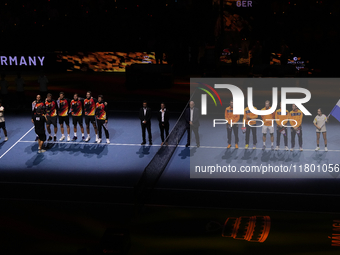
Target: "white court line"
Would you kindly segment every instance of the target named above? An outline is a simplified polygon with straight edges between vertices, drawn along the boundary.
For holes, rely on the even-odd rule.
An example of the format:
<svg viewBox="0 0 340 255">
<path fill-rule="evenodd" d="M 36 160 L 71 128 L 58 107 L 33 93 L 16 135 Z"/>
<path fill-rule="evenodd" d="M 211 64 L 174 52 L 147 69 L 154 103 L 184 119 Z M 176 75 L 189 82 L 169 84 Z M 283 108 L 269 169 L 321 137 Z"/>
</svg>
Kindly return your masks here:
<svg viewBox="0 0 340 255">
<path fill-rule="evenodd" d="M 0 156 L 0 159 L 4 156 L 17 144 L 34 128 L 34 126 L 28 131 L 15 143 L 4 153 Z"/>
<path fill-rule="evenodd" d="M 201 146 L 198 148 L 215 149 L 227 149 L 227 147 L 208 146 Z M 262 148 L 258 148 L 254 149 L 251 148 L 247 149 L 243 148 L 235 149 L 235 147 L 233 147 L 227 150 L 245 150 L 249 151 L 256 150 L 263 150 Z M 303 149 L 303 151 L 315 151 L 315 149 Z M 328 150 L 328 152 L 340 152 L 340 150 Z M 299 148 L 295 148 L 293 152 L 300 152 Z M 281 148 L 278 152 L 285 152 L 284 148 Z M 267 149 L 263 151 L 276 151 L 274 150 L 270 150 L 272 149 L 268 148 Z M 185 145 L 180 145 L 177 147 L 185 147 Z M 320 149 L 319 152 L 325 152 L 325 151 Z M 192 147 L 197 147 L 195 146 L 189 146 Z M 286 152 L 290 152 L 290 150 Z"/>
<path fill-rule="evenodd" d="M 102 143 L 86 142 L 81 141 L 77 142 L 71 142 L 73 141 L 67 142 L 55 142 L 51 141 L 51 142 L 46 141 L 45 143 L 48 144 L 54 144 L 52 143 L 59 144 L 70 144 L 87 145 L 85 144 L 94 145 L 102 145 L 119 146 L 142 146 L 144 145 L 139 144 L 131 144 L 117 143 L 113 143 L 107 144 L 104 140 Z M 146 143 L 145 147 L 151 146 L 154 147 L 159 147 L 162 146 L 157 144 L 155 145 L 147 145 Z M 21 141 L 19 142 L 26 143 L 34 143 L 37 141 Z M 170 147 L 174 147 L 176 145 L 167 145 Z"/>
<path fill-rule="evenodd" d="M 78 142 L 71 142 L 73 141 L 67 142 L 56 142 L 50 141 L 52 142 L 45 142 L 47 143 L 66 144 L 77 144 L 81 145 L 83 144 L 98 145 L 98 143 L 92 143 L 80 141 Z M 117 143 L 113 143 L 107 144 L 104 142 L 99 144 L 104 145 L 123 146 L 143 146 L 140 144 L 131 144 Z M 227 149 L 227 147 L 217 146 L 201 146 L 198 148 L 211 149 Z M 233 147 L 227 150 L 245 150 L 247 149 L 243 148 L 236 149 Z M 29 143 L 35 143 L 35 141 L 20 141 L 18 142 Z M 315 151 L 315 149 L 303 149 L 303 151 Z M 340 150 L 328 150 L 328 152 L 340 152 Z M 154 147 L 158 147 L 162 146 L 157 144 L 155 145 L 150 145 Z M 286 151 L 282 148 L 277 152 L 284 152 Z M 186 147 L 186 145 L 179 145 L 176 147 Z M 177 145 L 168 145 L 168 147 L 174 147 Z M 261 148 L 257 148 L 254 150 L 264 150 Z M 272 150 L 268 148 L 264 151 L 272 151 Z M 248 151 L 252 151 L 254 149 L 250 148 L 249 147 Z M 299 152 L 298 148 L 293 151 L 295 152 Z M 196 146 L 189 146 L 192 148 L 196 148 Z M 319 150 L 319 152 L 324 152 L 324 150 Z M 151 146 L 149 145 L 143 145 L 146 146 Z M 290 152 L 290 149 L 289 151 L 286 152 Z"/>
</svg>

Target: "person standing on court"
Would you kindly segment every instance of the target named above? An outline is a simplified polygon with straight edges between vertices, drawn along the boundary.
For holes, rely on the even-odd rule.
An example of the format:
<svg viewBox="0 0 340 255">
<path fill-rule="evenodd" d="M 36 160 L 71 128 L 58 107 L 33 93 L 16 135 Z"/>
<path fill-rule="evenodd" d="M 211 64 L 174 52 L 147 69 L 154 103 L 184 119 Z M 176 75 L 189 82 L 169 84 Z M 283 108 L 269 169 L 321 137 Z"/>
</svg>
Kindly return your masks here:
<svg viewBox="0 0 340 255">
<path fill-rule="evenodd" d="M 231 147 L 232 132 L 234 132 L 235 140 L 235 148 L 238 149 L 238 144 L 239 140 L 238 133 L 238 124 L 233 124 L 239 121 L 240 117 L 240 115 L 237 115 L 233 114 L 233 100 L 230 100 L 230 106 L 226 108 L 225 113 L 225 118 L 227 121 L 227 128 L 228 144 L 227 148 L 230 149 Z"/>
<path fill-rule="evenodd" d="M 282 113 L 282 103 L 280 103 L 280 109 L 276 110 L 275 114 L 275 118 L 277 126 L 277 132 L 276 145 L 277 145 L 275 149 L 277 151 L 279 150 L 280 146 L 281 135 L 283 135 L 285 148 L 285 151 L 288 151 L 288 129 L 287 127 L 288 121 L 290 118 L 290 114 L 288 110 L 286 110 L 286 114 L 284 116 Z"/>
<path fill-rule="evenodd" d="M 92 123 L 95 132 L 96 138 L 96 143 L 98 139 L 98 131 L 96 123 L 95 115 L 97 99 L 96 99 L 92 97 L 92 93 L 93 92 L 89 91 L 86 93 L 86 97 L 84 100 L 84 108 L 85 120 L 87 135 L 87 139 L 86 137 L 85 142 L 88 142 L 90 139 L 90 123 Z"/>
<path fill-rule="evenodd" d="M 38 153 L 42 153 L 46 151 L 42 148 L 44 141 L 46 141 L 45 123 L 46 123 L 47 120 L 46 115 L 43 114 L 43 109 L 40 105 L 36 110 L 36 113 L 33 118 L 33 122 L 35 127 L 35 131 L 38 137 Z"/>
<path fill-rule="evenodd" d="M 266 148 L 266 141 L 267 133 L 269 130 L 270 136 L 271 146 L 271 150 L 274 150 L 274 130 L 273 123 L 275 115 L 275 113 L 271 113 L 273 114 L 263 115 L 262 118 L 263 124 L 262 128 L 263 140 L 263 150 L 267 149 Z M 270 101 L 268 100 L 266 101 L 265 102 L 265 107 L 261 109 L 263 110 L 262 111 L 268 110 L 271 108 L 270 105 Z"/>
<path fill-rule="evenodd" d="M 65 123 L 67 130 L 67 141 L 71 141 L 70 134 L 69 116 L 70 106 L 70 100 L 66 98 L 65 99 L 65 94 L 64 92 L 60 92 L 59 95 L 59 97 L 57 101 L 58 109 L 58 114 L 60 127 L 62 136 L 61 137 L 59 140 L 59 141 L 63 141 L 65 139 L 64 128 L 64 123 Z"/>
<path fill-rule="evenodd" d="M 200 125 L 199 120 L 200 113 L 199 115 L 199 109 L 195 107 L 195 105 L 194 101 L 190 101 L 190 107 L 186 109 L 185 114 L 186 125 L 187 133 L 187 142 L 186 147 L 189 147 L 191 142 L 191 136 L 192 132 L 194 132 L 197 146 L 199 149 L 200 145 L 199 128 Z"/>
<path fill-rule="evenodd" d="M 320 138 L 320 134 L 322 133 L 324 141 L 325 146 L 325 150 L 326 152 L 328 151 L 327 144 L 326 125 L 326 124 L 328 121 L 328 117 L 326 117 L 323 113 L 321 108 L 319 108 L 317 112 L 317 115 L 314 120 L 313 123 L 316 128 L 317 142 L 317 146 L 315 150 L 315 151 L 319 151 L 320 149 L 319 142 Z"/>
<path fill-rule="evenodd" d="M 70 112 L 72 116 L 73 125 L 74 127 L 74 137 L 71 139 L 74 141 L 78 140 L 77 139 L 77 124 L 79 124 L 81 130 L 82 136 L 82 140 L 85 140 L 85 137 L 83 123 L 83 105 L 84 99 L 80 98 L 79 98 L 77 93 L 75 93 L 73 97 L 73 99 L 70 104 L 71 108 L 70 107 Z"/>
<path fill-rule="evenodd" d="M 0 132 L 2 128 L 3 131 L 5 136 L 4 142 L 5 140 L 5 143 L 8 139 L 7 132 L 6 128 L 5 121 L 4 113 L 5 109 L 2 105 L 2 101 L 0 98 Z M 0 138 L 1 140 L 1 136 Z"/>
<path fill-rule="evenodd" d="M 295 143 L 295 136 L 298 135 L 298 139 L 300 148 L 300 151 L 303 151 L 302 144 L 303 143 L 302 136 L 302 126 L 301 126 L 303 118 L 303 114 L 301 110 L 300 111 L 294 103 L 292 106 L 292 110 L 290 113 L 290 125 L 292 126 L 291 129 L 291 147 L 290 151 L 294 151 Z"/>
<path fill-rule="evenodd" d="M 258 118 L 258 115 L 255 114 L 250 111 L 249 107 L 246 107 L 244 111 L 244 116 L 243 121 L 245 122 L 246 128 L 246 142 L 245 149 L 248 149 L 249 147 L 250 136 L 250 132 L 252 132 L 253 140 L 253 149 L 256 149 L 257 139 L 257 134 L 256 132 L 257 128 L 253 126 L 256 125 L 256 120 L 254 120 Z M 257 109 L 255 106 L 254 108 L 257 110 Z"/>
<path fill-rule="evenodd" d="M 52 99 L 52 94 L 48 92 L 47 97 L 45 102 L 46 120 L 46 125 L 49 136 L 48 141 L 52 141 L 52 138 L 56 143 L 57 139 L 57 133 L 58 129 L 57 122 L 58 109 L 58 105 L 56 101 Z M 54 127 L 54 138 L 53 138 L 52 137 L 51 128 L 50 129 L 51 123 Z"/>
<path fill-rule="evenodd" d="M 106 139 L 107 144 L 110 144 L 108 128 L 108 108 L 106 102 L 104 102 L 103 94 L 98 96 L 98 100 L 96 103 L 96 109 L 95 114 L 97 121 L 98 132 L 99 136 L 97 140 L 97 143 L 101 143 L 102 139 L 102 128 L 103 128 L 105 133 Z"/>
<path fill-rule="evenodd" d="M 41 96 L 42 95 L 37 95 L 36 98 L 36 100 L 32 102 L 32 116 L 31 120 L 34 125 L 34 116 L 36 115 L 36 111 L 38 107 L 41 107 L 43 115 L 45 112 L 45 102 L 42 101 Z M 35 141 L 38 141 L 38 134 L 35 139 Z"/>
<path fill-rule="evenodd" d="M 152 109 L 147 106 L 147 101 L 145 101 L 143 102 L 143 106 L 144 107 L 140 108 L 139 114 L 139 118 L 141 122 L 142 134 L 143 141 L 142 141 L 141 145 L 145 145 L 146 143 L 146 129 L 147 129 L 149 141 L 149 145 L 152 145 L 152 141 L 151 124 L 151 119 L 152 115 L 151 110 Z"/>
<path fill-rule="evenodd" d="M 169 113 L 165 107 L 165 103 L 161 103 L 161 108 L 159 112 L 158 117 L 160 131 L 162 143 L 163 146 L 164 140 L 164 131 L 165 133 L 165 137 L 168 137 L 169 133 Z"/>
</svg>

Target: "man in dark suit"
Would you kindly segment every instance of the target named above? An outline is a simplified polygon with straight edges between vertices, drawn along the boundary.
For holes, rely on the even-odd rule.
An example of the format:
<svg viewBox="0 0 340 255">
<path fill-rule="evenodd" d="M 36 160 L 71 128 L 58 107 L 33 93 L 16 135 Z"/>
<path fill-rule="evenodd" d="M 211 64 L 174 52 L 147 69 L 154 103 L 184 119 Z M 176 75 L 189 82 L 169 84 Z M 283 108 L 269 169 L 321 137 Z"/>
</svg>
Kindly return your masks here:
<svg viewBox="0 0 340 255">
<path fill-rule="evenodd" d="M 158 118 L 160 131 L 162 143 L 163 146 L 164 140 L 164 131 L 167 138 L 169 134 L 169 113 L 165 107 L 165 103 L 161 103 L 161 108 L 158 114 Z"/>
<path fill-rule="evenodd" d="M 199 132 L 198 132 L 200 124 L 199 121 L 199 109 L 193 106 L 195 106 L 195 105 L 193 101 L 190 101 L 190 108 L 187 108 L 185 114 L 186 125 L 187 131 L 187 142 L 186 147 L 190 146 L 191 137 L 192 131 L 194 132 L 197 145 L 197 147 L 200 147 L 200 143 Z"/>
<path fill-rule="evenodd" d="M 149 145 L 152 145 L 152 141 L 151 124 L 151 117 L 152 115 L 151 110 L 148 106 L 147 108 L 147 102 L 145 101 L 143 102 L 143 106 L 144 107 L 140 108 L 139 114 L 139 118 L 141 121 L 142 133 L 143 141 L 141 144 L 141 145 L 145 145 L 146 143 L 146 136 L 145 131 L 147 128 L 148 133 L 149 143 Z"/>
</svg>

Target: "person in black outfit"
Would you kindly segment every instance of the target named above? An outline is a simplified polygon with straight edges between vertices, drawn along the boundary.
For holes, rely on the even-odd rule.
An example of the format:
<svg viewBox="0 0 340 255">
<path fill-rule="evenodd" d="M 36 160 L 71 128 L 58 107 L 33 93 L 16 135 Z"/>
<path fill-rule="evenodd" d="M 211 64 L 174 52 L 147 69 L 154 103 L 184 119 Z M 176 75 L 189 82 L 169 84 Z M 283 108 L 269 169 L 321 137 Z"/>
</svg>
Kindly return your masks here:
<svg viewBox="0 0 340 255">
<path fill-rule="evenodd" d="M 34 125 L 34 117 L 36 114 L 36 112 L 37 108 L 41 107 L 41 114 L 45 114 L 45 102 L 41 99 L 41 95 L 37 95 L 36 98 L 36 100 L 32 102 L 32 116 L 31 120 Z M 35 141 L 38 141 L 39 137 L 38 138 L 38 134 L 35 139 Z"/>
<path fill-rule="evenodd" d="M 143 141 L 141 144 L 141 145 L 145 145 L 146 143 L 146 139 L 145 130 L 147 129 L 149 141 L 149 145 L 152 145 L 152 141 L 151 124 L 151 117 L 152 115 L 151 110 L 148 106 L 147 108 L 147 102 L 145 101 L 143 102 L 143 106 L 144 107 L 140 108 L 139 114 L 139 118 L 141 122 L 142 131 L 142 135 Z"/>
<path fill-rule="evenodd" d="M 158 118 L 160 131 L 162 143 L 163 146 L 164 140 L 164 131 L 167 138 L 169 134 L 169 113 L 165 107 L 165 103 L 161 103 L 161 108 L 158 114 Z"/>
<path fill-rule="evenodd" d="M 187 133 L 187 142 L 186 147 L 190 146 L 192 130 L 194 132 L 197 145 L 197 147 L 200 147 L 200 143 L 199 132 L 198 132 L 200 124 L 199 121 L 199 109 L 193 106 L 196 106 L 192 100 L 190 103 L 190 108 L 187 108 L 185 112 L 185 116 Z"/>
<path fill-rule="evenodd" d="M 38 137 L 38 147 L 39 145 L 38 153 L 42 153 L 46 151 L 47 150 L 42 149 L 42 148 L 44 141 L 46 141 L 45 125 L 47 118 L 46 120 L 46 116 L 43 114 L 43 110 L 42 107 L 39 106 L 36 110 L 36 114 L 34 115 L 33 120 L 35 128 L 35 131 Z"/>
<path fill-rule="evenodd" d="M 105 102 L 104 101 L 103 95 L 99 95 L 98 98 L 98 100 L 96 104 L 96 109 L 95 114 L 97 121 L 98 133 L 99 137 L 98 138 L 97 143 L 101 143 L 102 139 L 102 128 L 103 128 L 105 133 L 106 139 L 107 144 L 110 144 L 108 128 L 108 114 L 107 116 L 108 110 L 107 103 Z"/>
</svg>

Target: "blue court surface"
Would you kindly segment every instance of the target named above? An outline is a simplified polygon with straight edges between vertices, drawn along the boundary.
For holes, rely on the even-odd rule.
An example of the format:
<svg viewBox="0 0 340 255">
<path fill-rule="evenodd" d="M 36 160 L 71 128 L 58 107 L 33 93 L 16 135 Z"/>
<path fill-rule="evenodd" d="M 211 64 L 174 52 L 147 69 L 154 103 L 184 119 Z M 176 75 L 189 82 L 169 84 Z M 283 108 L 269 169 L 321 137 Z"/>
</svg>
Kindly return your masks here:
<svg viewBox="0 0 340 255">
<path fill-rule="evenodd" d="M 232 145 L 231 149 L 227 149 L 227 132 L 225 124 L 218 126 L 213 130 L 211 120 L 201 118 L 199 131 L 200 135 L 200 147 L 197 149 L 194 134 L 192 139 L 190 148 L 185 147 L 187 136 L 185 134 L 157 184 L 157 188 L 162 189 L 181 189 L 190 190 L 194 189 L 209 190 L 258 191 L 315 192 L 325 193 L 330 192 L 337 192 L 339 183 L 339 177 L 340 171 L 329 173 L 318 172 L 301 174 L 300 172 L 290 174 L 284 173 L 274 173 L 263 178 L 260 173 L 255 174 L 249 173 L 243 174 L 237 173 L 232 176 L 224 176 L 228 178 L 213 177 L 207 173 L 202 174 L 202 179 L 194 178 L 190 178 L 190 164 L 201 165 L 207 165 L 207 162 L 213 162 L 220 165 L 227 165 L 236 166 L 238 170 L 240 166 L 269 165 L 294 165 L 298 166 L 308 164 L 320 165 L 335 164 L 340 164 L 340 123 L 332 117 L 327 125 L 328 152 L 324 152 L 324 142 L 322 136 L 320 138 L 320 151 L 316 152 L 316 129 L 312 123 L 313 117 L 305 117 L 303 123 L 303 151 L 299 152 L 298 138 L 296 137 L 295 151 L 284 151 L 284 144 L 282 135 L 281 137 L 280 151 L 271 150 L 270 134 L 267 134 L 266 150 L 262 150 L 263 143 L 262 138 L 261 127 L 257 131 L 257 149 L 253 150 L 252 135 L 250 137 L 249 149 L 245 151 L 245 136 L 239 127 L 239 149 L 235 149 L 235 142 L 234 135 L 232 135 Z M 291 148 L 291 135 L 288 128 L 288 147 Z M 274 147 L 276 147 L 276 129 L 274 135 Z M 318 186 L 323 183 L 327 183 L 326 187 L 322 186 Z"/>
<path fill-rule="evenodd" d="M 24 182 L 47 183 L 79 184 L 121 186 L 133 186 L 139 179 L 144 169 L 160 147 L 161 141 L 158 122 L 155 116 L 152 123 L 153 146 L 141 146 L 142 138 L 141 126 L 138 117 L 138 113 L 114 113 L 110 115 L 109 124 L 110 144 L 106 144 L 104 131 L 101 144 L 95 143 L 95 135 L 92 125 L 90 129 L 91 139 L 88 143 L 81 141 L 81 133 L 78 125 L 78 140 L 75 142 L 67 142 L 66 139 L 62 142 L 45 142 L 47 149 L 46 153 L 37 154 L 38 145 L 35 141 L 35 132 L 29 114 L 22 116 L 6 115 L 6 124 L 9 140 L 5 143 L 3 133 L 0 134 L 2 138 L 0 141 L 0 174 L 2 182 Z M 170 131 L 178 117 L 175 113 L 170 117 Z M 70 122 L 71 132 L 71 139 L 73 136 L 73 126 Z M 60 129 L 58 126 L 58 140 L 61 136 Z"/>
<path fill-rule="evenodd" d="M 3 142 L 3 133 L 0 142 L 0 172 L 1 182 L 21 182 L 102 185 L 132 187 L 137 183 L 144 170 L 160 147 L 161 141 L 157 119 L 152 120 L 153 146 L 141 146 L 141 129 L 137 113 L 112 113 L 109 122 L 109 128 L 111 144 L 107 145 L 104 138 L 102 144 L 96 144 L 93 127 L 91 127 L 91 140 L 87 143 L 80 140 L 81 134 L 78 126 L 78 142 L 46 142 L 48 151 L 42 154 L 37 154 L 38 144 L 34 141 L 35 135 L 29 115 L 21 116 L 17 115 L 6 116 L 6 122 L 9 138 L 8 142 Z M 340 164 L 340 123 L 333 119 L 327 124 L 328 152 L 324 152 L 323 138 L 320 139 L 320 151 L 315 153 L 316 141 L 316 135 L 312 120 L 306 117 L 303 124 L 303 153 L 296 150 L 292 152 L 283 151 L 283 139 L 281 139 L 281 151 L 270 151 L 269 133 L 267 137 L 267 149 L 262 152 L 262 138 L 261 129 L 257 129 L 257 137 L 258 141 L 256 150 L 251 149 L 245 150 L 245 136 L 239 128 L 239 149 L 234 149 L 234 135 L 232 139 L 233 148 L 227 149 L 227 134 L 225 126 L 221 125 L 211 132 L 210 122 L 202 118 L 200 130 L 201 148 L 195 148 L 195 139 L 193 138 L 190 149 L 185 147 L 187 135 L 184 135 L 155 187 L 159 189 L 233 190 L 250 191 L 254 190 L 279 191 L 301 191 L 301 184 L 306 185 L 306 191 L 315 192 L 322 183 L 327 182 L 319 192 L 329 193 L 332 188 L 337 189 L 339 172 L 327 173 L 312 173 L 302 176 L 297 174 L 284 178 L 276 174 L 265 180 L 257 175 L 237 176 L 230 178 L 196 179 L 190 177 L 190 161 L 202 164 L 208 159 L 221 165 L 248 166 L 266 164 L 278 165 L 283 164 L 319 164 Z M 170 130 L 176 122 L 179 115 L 173 114 L 170 123 Z M 290 149 L 290 131 L 287 145 Z M 73 127 L 71 123 L 71 138 L 73 134 Z M 310 183 L 304 178 L 313 179 Z M 276 132 L 274 144 L 276 147 Z"/>
</svg>

